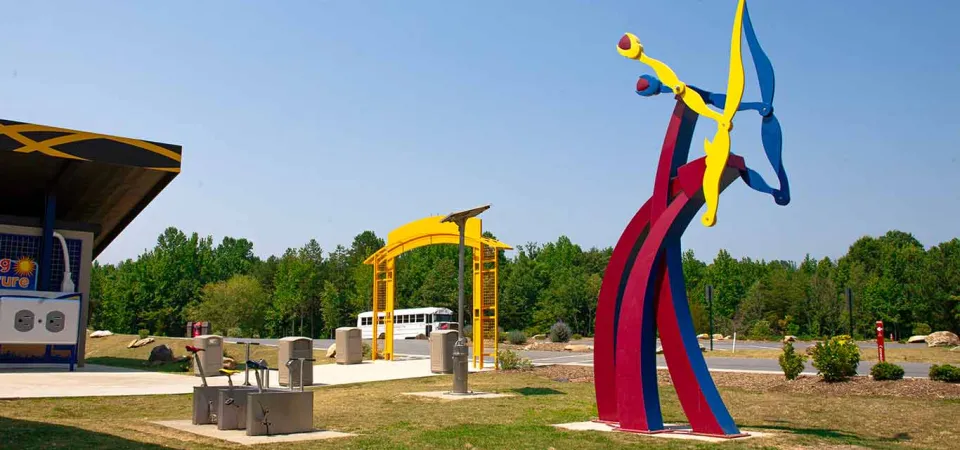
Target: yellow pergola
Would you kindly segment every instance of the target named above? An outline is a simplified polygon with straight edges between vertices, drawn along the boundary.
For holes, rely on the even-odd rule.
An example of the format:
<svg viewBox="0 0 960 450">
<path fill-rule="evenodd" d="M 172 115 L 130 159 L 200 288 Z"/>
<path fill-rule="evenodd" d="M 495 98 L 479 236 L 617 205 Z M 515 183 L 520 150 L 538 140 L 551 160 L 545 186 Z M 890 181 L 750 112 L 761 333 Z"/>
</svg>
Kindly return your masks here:
<svg viewBox="0 0 960 450">
<path fill-rule="evenodd" d="M 372 359 L 378 358 L 379 316 L 380 312 L 384 313 L 383 323 L 385 344 L 382 354 L 384 360 L 393 360 L 393 313 L 395 306 L 395 258 L 405 252 L 424 246 L 438 244 L 459 244 L 459 231 L 455 223 L 440 223 L 444 216 L 431 216 L 404 225 L 389 233 L 386 245 L 363 262 L 374 267 L 373 284 L 373 330 Z M 500 368 L 497 356 L 499 339 L 498 312 L 498 254 L 500 249 L 512 249 L 510 245 L 482 236 L 482 223 L 480 218 L 471 218 L 466 221 L 465 232 L 465 246 L 473 248 L 473 311 L 473 364 L 475 368 L 483 368 L 484 357 L 491 356 L 495 362 L 495 368 Z"/>
</svg>

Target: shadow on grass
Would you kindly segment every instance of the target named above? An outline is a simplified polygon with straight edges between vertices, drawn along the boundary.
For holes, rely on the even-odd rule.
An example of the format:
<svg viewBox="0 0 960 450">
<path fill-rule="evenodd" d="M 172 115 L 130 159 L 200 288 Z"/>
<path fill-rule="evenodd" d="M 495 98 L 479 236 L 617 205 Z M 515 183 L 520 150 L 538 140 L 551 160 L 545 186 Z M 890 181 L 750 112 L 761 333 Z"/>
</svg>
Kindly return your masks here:
<svg viewBox="0 0 960 450">
<path fill-rule="evenodd" d="M 191 373 L 189 362 L 174 362 L 157 365 L 151 365 L 142 359 L 130 358 L 108 357 L 93 357 L 85 359 L 87 364 L 93 364 L 114 367 L 147 371 L 171 373 L 187 374 Z"/>
<path fill-rule="evenodd" d="M 0 417 L 0 430 L 3 430 L 3 443 L 0 448 L 37 449 L 57 448 L 124 449 L 142 449 L 153 450 L 169 448 L 162 446 L 129 440 L 124 438 L 65 425 L 53 424 Z M 14 447 L 6 447 L 7 444 L 14 444 Z"/>
<path fill-rule="evenodd" d="M 819 428 L 798 428 L 786 426 L 751 426 L 745 427 L 761 430 L 771 430 L 780 431 L 800 436 L 810 436 L 829 440 L 848 445 L 852 445 L 870 448 L 877 448 L 878 445 L 887 444 L 895 444 L 901 442 L 910 440 L 911 438 L 908 433 L 898 433 L 889 438 L 879 437 L 865 437 L 855 434 L 843 431 Z"/>
<path fill-rule="evenodd" d="M 518 388 L 510 390 L 524 396 L 532 396 L 555 395 L 567 395 L 563 392 L 549 388 L 540 388 L 527 387 L 523 388 Z"/>
</svg>

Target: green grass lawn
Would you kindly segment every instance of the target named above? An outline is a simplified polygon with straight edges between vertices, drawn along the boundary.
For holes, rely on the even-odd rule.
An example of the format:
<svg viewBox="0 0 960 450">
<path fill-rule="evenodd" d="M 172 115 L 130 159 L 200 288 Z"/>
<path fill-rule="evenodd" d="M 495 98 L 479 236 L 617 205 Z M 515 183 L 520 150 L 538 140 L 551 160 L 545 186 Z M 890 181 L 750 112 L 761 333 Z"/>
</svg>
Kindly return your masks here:
<svg viewBox="0 0 960 450">
<path fill-rule="evenodd" d="M 319 428 L 358 433 L 357 437 L 268 446 L 277 449 L 338 448 L 398 449 L 405 448 L 462 449 L 611 449 L 644 447 L 657 448 L 713 448 L 708 444 L 619 433 L 577 432 L 557 430 L 551 424 L 590 420 L 597 414 L 592 383 L 556 382 L 538 373 L 497 373 L 471 374 L 470 385 L 473 390 L 514 393 L 512 398 L 448 402 L 400 395 L 405 392 L 445 390 L 451 388 L 451 376 L 315 388 L 314 424 Z M 772 437 L 724 443 L 724 448 L 960 448 L 960 430 L 955 419 L 960 416 L 960 396 L 951 394 L 950 399 L 852 395 L 783 391 L 768 384 L 742 388 L 725 387 L 721 382 L 721 392 L 737 423 L 744 429 L 774 432 Z M 221 449 L 245 447 L 156 426 L 149 421 L 189 419 L 191 400 L 189 395 L 11 400 L 0 401 L 0 448 L 203 448 Z M 684 419 L 671 386 L 661 386 L 665 422 L 683 423 Z"/>
</svg>

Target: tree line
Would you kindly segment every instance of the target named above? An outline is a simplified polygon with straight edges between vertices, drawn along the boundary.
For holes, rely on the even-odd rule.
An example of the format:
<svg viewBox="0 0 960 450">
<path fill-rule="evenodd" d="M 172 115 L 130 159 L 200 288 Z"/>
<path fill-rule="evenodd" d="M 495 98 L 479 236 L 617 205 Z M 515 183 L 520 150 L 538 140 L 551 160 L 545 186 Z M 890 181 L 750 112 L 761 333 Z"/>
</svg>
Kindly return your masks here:
<svg viewBox="0 0 960 450">
<path fill-rule="evenodd" d="M 355 326 L 357 313 L 371 310 L 373 268 L 362 261 L 384 245 L 384 240 L 369 230 L 358 234 L 348 248 L 341 245 L 326 253 L 315 240 L 265 259 L 256 256 L 249 239 L 226 237 L 215 246 L 212 239 L 169 227 L 159 236 L 156 246 L 135 258 L 112 264 L 94 264 L 91 283 L 91 327 L 130 334 L 145 329 L 155 335 L 184 336 L 186 321 L 210 321 L 216 332 L 232 336 L 275 337 L 290 335 L 329 337 L 338 326 Z M 710 329 L 706 285 L 713 286 L 714 332 L 754 338 L 773 338 L 785 335 L 813 338 L 849 333 L 850 320 L 844 290 L 852 289 L 854 334 L 863 338 L 873 335 L 874 322 L 881 319 L 899 338 L 914 333 L 960 329 L 960 239 L 956 238 L 927 249 L 909 233 L 893 230 L 880 237 L 860 237 L 839 260 L 806 258 L 800 261 L 736 259 L 723 249 L 709 263 L 698 259 L 692 249 L 684 252 L 683 267 L 694 324 L 698 334 Z M 576 334 L 593 335 L 596 300 L 612 248 L 582 248 L 563 235 L 554 242 L 521 244 L 510 258 L 501 253 L 498 282 L 500 325 L 505 330 L 522 330 L 530 334 L 544 333 L 557 321 L 565 321 Z M 396 308 L 435 306 L 457 310 L 457 246 L 433 245 L 409 251 L 396 259 Z M 471 310 L 470 263 L 465 270 L 467 319 Z"/>
</svg>

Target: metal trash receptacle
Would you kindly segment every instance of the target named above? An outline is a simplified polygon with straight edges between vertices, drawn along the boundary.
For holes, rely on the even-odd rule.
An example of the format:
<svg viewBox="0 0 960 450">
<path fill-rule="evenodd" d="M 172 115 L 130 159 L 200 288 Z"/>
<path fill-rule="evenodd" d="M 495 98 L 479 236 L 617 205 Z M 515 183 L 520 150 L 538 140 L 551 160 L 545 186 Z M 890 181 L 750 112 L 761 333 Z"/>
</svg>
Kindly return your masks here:
<svg viewBox="0 0 960 450">
<path fill-rule="evenodd" d="M 429 340 L 430 352 L 430 364 L 432 373 L 440 373 L 449 374 L 453 373 L 453 350 L 459 335 L 457 330 L 436 330 L 431 333 Z"/>
<path fill-rule="evenodd" d="M 193 338 L 193 346 L 204 350 L 198 353 L 198 357 L 200 358 L 204 376 L 219 376 L 219 371 L 223 366 L 223 344 L 222 337 L 218 335 L 200 335 Z M 200 370 L 194 362 L 194 372 L 196 376 L 200 376 Z"/>
<path fill-rule="evenodd" d="M 313 359 L 313 342 L 311 338 L 305 337 L 284 337 L 279 340 L 278 345 L 278 383 L 283 386 L 289 386 L 292 377 L 293 386 L 301 386 L 299 361 L 288 365 L 287 362 L 292 359 L 302 358 Z M 313 384 L 313 363 L 309 361 L 305 361 L 303 371 L 303 385 L 308 386 Z"/>
<path fill-rule="evenodd" d="M 341 327 L 336 329 L 336 354 L 335 356 L 337 364 L 358 364 L 362 363 L 363 353 L 361 329 L 357 327 Z"/>
</svg>

